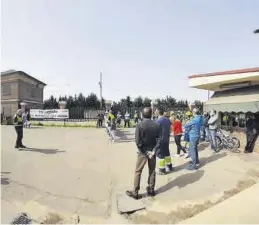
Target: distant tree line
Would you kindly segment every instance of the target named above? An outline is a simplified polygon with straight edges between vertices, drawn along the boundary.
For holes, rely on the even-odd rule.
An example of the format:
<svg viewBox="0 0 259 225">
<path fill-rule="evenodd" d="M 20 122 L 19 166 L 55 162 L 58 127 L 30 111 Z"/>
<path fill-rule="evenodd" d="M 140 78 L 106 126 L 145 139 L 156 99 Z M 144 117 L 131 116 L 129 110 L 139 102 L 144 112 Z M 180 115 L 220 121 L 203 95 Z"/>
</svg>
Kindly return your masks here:
<svg viewBox="0 0 259 225">
<path fill-rule="evenodd" d="M 73 96 L 61 96 L 58 98 L 52 96 L 48 99 L 44 101 L 44 109 L 55 109 L 59 108 L 58 102 L 63 100 L 67 102 L 67 108 L 69 109 L 80 108 L 92 110 L 100 110 L 101 108 L 100 100 L 98 98 L 96 94 L 92 93 L 91 92 L 88 96 L 84 96 L 81 92 L 77 95 Z M 140 96 L 134 99 L 129 96 L 127 96 L 119 101 L 114 103 L 113 107 L 116 112 L 119 111 L 125 112 L 126 110 L 137 109 L 141 109 L 144 107 L 151 107 L 151 101 L 148 97 L 144 97 L 144 98 Z M 163 108 L 167 110 L 180 109 L 188 109 L 189 104 L 187 100 L 177 100 L 171 96 L 167 96 L 166 98 L 160 99 L 161 98 L 156 99 L 157 107 Z M 196 100 L 194 103 L 196 107 L 198 107 L 202 112 L 203 106 L 203 102 Z M 105 101 L 106 100 L 102 99 L 102 108 L 105 109 Z"/>
</svg>

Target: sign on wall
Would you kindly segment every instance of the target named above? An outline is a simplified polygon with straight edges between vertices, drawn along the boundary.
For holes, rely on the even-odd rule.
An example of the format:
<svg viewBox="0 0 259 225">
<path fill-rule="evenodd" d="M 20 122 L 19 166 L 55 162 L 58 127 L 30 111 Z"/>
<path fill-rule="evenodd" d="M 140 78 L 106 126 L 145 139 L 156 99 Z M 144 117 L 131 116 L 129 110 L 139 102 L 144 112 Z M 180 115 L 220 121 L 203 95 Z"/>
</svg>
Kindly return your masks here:
<svg viewBox="0 0 259 225">
<path fill-rule="evenodd" d="M 38 109 L 30 109 L 30 114 L 31 118 L 38 119 L 65 119 L 69 118 L 69 109 L 48 109 L 44 110 Z"/>
</svg>

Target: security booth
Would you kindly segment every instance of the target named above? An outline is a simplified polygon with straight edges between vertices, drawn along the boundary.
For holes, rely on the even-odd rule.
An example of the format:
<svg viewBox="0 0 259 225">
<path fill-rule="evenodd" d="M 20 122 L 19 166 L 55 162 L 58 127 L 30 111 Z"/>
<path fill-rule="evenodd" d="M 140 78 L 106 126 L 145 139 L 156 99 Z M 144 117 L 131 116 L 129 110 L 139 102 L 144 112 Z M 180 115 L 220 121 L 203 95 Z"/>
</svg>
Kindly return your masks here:
<svg viewBox="0 0 259 225">
<path fill-rule="evenodd" d="M 251 114 L 256 118 L 257 124 L 259 121 L 259 68 L 254 68 L 219 72 L 206 74 L 201 74 L 189 76 L 189 87 L 206 90 L 209 92 L 213 92 L 212 96 L 204 104 L 203 110 L 208 112 L 211 110 L 216 110 L 220 119 L 219 119 L 218 123 L 224 127 L 224 128 L 233 130 L 235 136 L 240 139 L 241 147 L 244 150 L 246 143 L 246 139 L 245 128 L 247 119 Z M 257 137 L 254 150 L 259 152 L 259 141 Z"/>
</svg>

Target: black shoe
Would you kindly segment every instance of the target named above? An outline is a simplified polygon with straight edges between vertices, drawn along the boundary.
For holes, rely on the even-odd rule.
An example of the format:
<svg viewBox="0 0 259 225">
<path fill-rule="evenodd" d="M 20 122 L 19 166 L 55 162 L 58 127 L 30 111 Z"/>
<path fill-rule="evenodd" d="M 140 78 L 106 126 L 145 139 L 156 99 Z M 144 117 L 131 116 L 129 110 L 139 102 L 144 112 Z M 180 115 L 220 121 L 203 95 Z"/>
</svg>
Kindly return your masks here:
<svg viewBox="0 0 259 225">
<path fill-rule="evenodd" d="M 26 148 L 26 146 L 22 145 L 21 144 L 20 148 Z"/>
<path fill-rule="evenodd" d="M 156 194 L 154 190 L 155 189 L 151 189 L 148 187 L 146 188 L 147 194 L 147 196 L 152 196 L 153 198 Z"/>
<path fill-rule="evenodd" d="M 18 148 L 20 147 L 16 146 L 13 148 L 20 149 Z"/>
<path fill-rule="evenodd" d="M 171 163 L 170 165 L 168 165 L 166 166 L 168 171 L 168 172 L 172 172 L 173 171 L 173 167 Z"/>
<path fill-rule="evenodd" d="M 128 190 L 127 192 L 126 190 L 126 194 L 130 197 L 136 200 L 140 199 L 139 198 L 138 193 L 131 191 Z"/>
</svg>

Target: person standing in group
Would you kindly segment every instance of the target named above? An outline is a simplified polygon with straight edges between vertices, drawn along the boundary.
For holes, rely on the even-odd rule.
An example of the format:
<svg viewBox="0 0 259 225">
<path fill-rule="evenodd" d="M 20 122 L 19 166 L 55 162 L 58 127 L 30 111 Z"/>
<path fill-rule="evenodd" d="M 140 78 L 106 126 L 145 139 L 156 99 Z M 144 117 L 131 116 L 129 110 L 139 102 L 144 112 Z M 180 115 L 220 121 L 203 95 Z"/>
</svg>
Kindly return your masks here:
<svg viewBox="0 0 259 225">
<path fill-rule="evenodd" d="M 19 108 L 17 112 L 14 116 L 13 118 L 16 134 L 17 132 L 17 137 L 16 141 L 15 148 L 25 148 L 27 147 L 22 144 L 23 134 L 23 127 L 24 123 L 23 125 L 22 110 L 20 109 Z"/>
<path fill-rule="evenodd" d="M 137 111 L 135 111 L 134 116 L 134 121 L 135 125 L 137 125 L 139 120 L 139 115 Z"/>
<path fill-rule="evenodd" d="M 209 127 L 208 122 L 210 118 L 210 116 L 208 112 L 204 112 L 203 117 L 203 123 L 202 127 L 203 141 L 204 139 L 207 143 L 209 140 Z"/>
<path fill-rule="evenodd" d="M 124 126 L 126 129 L 127 125 L 129 129 L 130 125 L 130 114 L 128 112 L 127 110 L 124 116 Z"/>
<path fill-rule="evenodd" d="M 254 143 L 256 135 L 256 121 L 253 115 L 254 114 L 249 114 L 246 123 L 246 144 L 244 153 L 252 153 L 253 151 Z"/>
<path fill-rule="evenodd" d="M 158 161 L 159 167 L 159 174 L 161 175 L 165 175 L 167 171 L 166 172 L 166 168 L 170 173 L 173 169 L 171 160 L 170 149 L 169 151 L 170 138 L 171 128 L 171 124 L 170 120 L 166 117 L 164 117 L 164 110 L 162 109 L 158 109 L 158 114 L 159 116 L 157 120 L 155 121 L 161 126 L 162 132 L 162 136 L 160 149 L 157 151 L 157 155 L 159 162 Z"/>
<path fill-rule="evenodd" d="M 190 130 L 184 129 L 184 148 L 187 150 L 189 150 L 189 140 L 190 142 L 189 137 L 189 131 Z M 185 121 L 185 125 L 187 124 L 192 120 L 193 116 L 192 112 L 191 111 L 187 111 L 185 117 L 186 115 Z"/>
<path fill-rule="evenodd" d="M 193 115 L 193 119 L 185 125 L 185 130 L 189 131 L 188 132 L 190 142 L 189 143 L 189 154 L 191 158 L 191 161 L 189 167 L 185 168 L 188 170 L 195 170 L 199 164 L 198 145 L 200 136 L 200 132 L 202 123 L 202 120 L 201 115 L 198 115 L 199 111 L 195 108 L 194 108 L 192 113 Z"/>
<path fill-rule="evenodd" d="M 102 118 L 101 114 L 98 114 L 97 117 L 97 128 L 101 128 L 102 126 Z"/>
<path fill-rule="evenodd" d="M 156 153 L 160 147 L 161 143 L 161 128 L 159 124 L 152 120 L 151 121 L 152 115 L 152 108 L 146 107 L 143 111 L 143 120 L 137 126 L 135 132 L 135 140 L 138 150 L 136 167 L 135 171 L 134 184 L 133 190 L 126 191 L 127 195 L 135 199 L 139 199 L 138 193 L 140 189 L 140 184 L 142 172 L 145 165 L 148 162 L 149 175 L 148 180 L 148 185 L 146 189 L 149 196 L 155 196 L 155 187 L 156 175 L 155 171 L 156 165 Z"/>
<path fill-rule="evenodd" d="M 116 117 L 116 123 L 118 126 L 119 127 L 120 127 L 122 118 L 122 116 L 119 110 Z"/>
<path fill-rule="evenodd" d="M 112 111 L 113 110 L 110 110 L 108 116 L 108 127 L 110 139 L 113 143 L 115 140 L 115 136 L 116 124 L 115 117 Z"/>
<path fill-rule="evenodd" d="M 185 157 L 187 158 L 188 156 L 188 154 L 186 150 L 181 144 L 181 140 L 183 132 L 182 126 L 182 122 L 180 120 L 180 115 L 176 115 L 176 117 L 175 117 L 173 125 L 172 124 L 173 129 L 174 139 L 177 146 L 177 154 L 174 156 L 180 157 L 181 155 L 181 151 L 183 151 Z"/>
<path fill-rule="evenodd" d="M 214 152 L 218 152 L 219 151 L 218 148 L 216 139 L 217 127 L 218 116 L 216 110 L 211 110 L 210 115 L 210 119 L 208 120 L 209 130 L 209 136 L 211 147 L 211 148 Z"/>
</svg>

